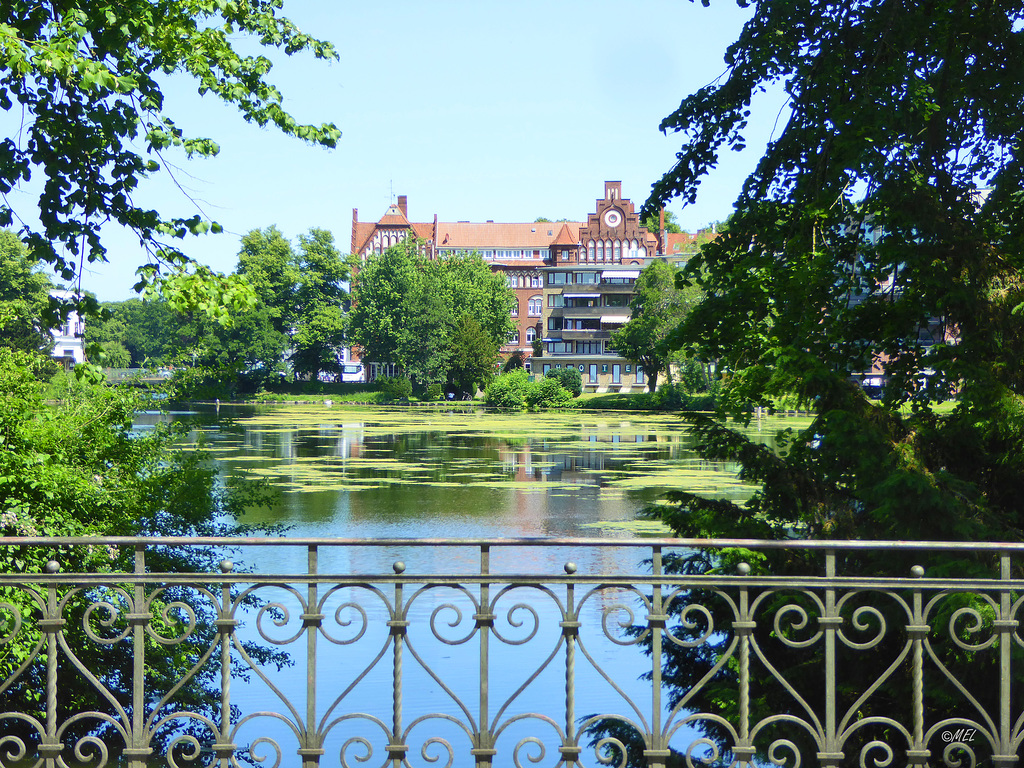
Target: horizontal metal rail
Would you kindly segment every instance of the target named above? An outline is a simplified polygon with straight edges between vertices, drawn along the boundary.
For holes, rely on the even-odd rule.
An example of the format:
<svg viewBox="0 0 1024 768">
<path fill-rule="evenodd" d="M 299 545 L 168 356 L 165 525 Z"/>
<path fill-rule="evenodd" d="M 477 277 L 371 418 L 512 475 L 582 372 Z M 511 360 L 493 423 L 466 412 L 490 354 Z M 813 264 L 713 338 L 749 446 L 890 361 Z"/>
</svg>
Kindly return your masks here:
<svg viewBox="0 0 1024 768">
<path fill-rule="evenodd" d="M 1024 598 L 1023 544 L 930 542 L 570 539 L 424 540 L 0 537 L 6 571 L 0 578 L 0 766 L 316 765 L 450 766 L 733 765 L 844 766 L 1016 764 L 1024 737 L 1024 698 L 1019 690 L 1024 651 L 1018 617 Z M 168 552 L 199 553 L 214 566 L 211 573 L 153 571 Z"/>
</svg>

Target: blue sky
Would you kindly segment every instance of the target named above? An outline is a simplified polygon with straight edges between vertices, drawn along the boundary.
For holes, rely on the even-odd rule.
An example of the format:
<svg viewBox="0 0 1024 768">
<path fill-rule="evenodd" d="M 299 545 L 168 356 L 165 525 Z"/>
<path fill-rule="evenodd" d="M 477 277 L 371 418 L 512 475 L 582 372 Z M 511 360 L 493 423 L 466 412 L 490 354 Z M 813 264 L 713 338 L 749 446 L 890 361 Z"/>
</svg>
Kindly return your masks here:
<svg viewBox="0 0 1024 768">
<path fill-rule="evenodd" d="M 184 251 L 222 272 L 234 269 L 240 236 L 251 229 L 275 224 L 291 239 L 314 226 L 331 230 L 344 253 L 348 251 L 352 208 L 358 208 L 360 220 L 377 220 L 396 194 L 408 194 L 411 219 L 530 221 L 538 217 L 579 219 L 591 211 L 606 179 L 622 180 L 623 194 L 640 205 L 655 180 L 670 167 L 681 140 L 658 132 L 658 124 L 686 95 L 724 73 L 724 52 L 750 13 L 729 2 L 714 2 L 711 9 L 686 0 L 582 1 L 496 3 L 460 0 L 367 2 L 285 0 L 285 13 L 305 31 L 336 43 L 341 59 L 328 65 L 309 56 L 278 57 L 270 78 L 285 93 L 285 106 L 302 122 L 334 121 L 343 132 L 339 147 L 329 152 L 245 123 L 229 107 L 197 96 L 191 83 L 179 78 L 168 83 L 166 109 L 185 131 L 214 138 L 223 148 L 218 158 L 192 162 L 175 156 L 175 179 L 207 215 L 224 225 L 225 234 L 186 239 Z M 775 121 L 778 107 L 762 109 L 764 120 L 752 123 L 747 152 L 726 156 L 717 172 L 703 184 L 698 203 L 683 210 L 678 201 L 669 207 L 688 231 L 726 217 L 745 174 L 749 172 Z M 88 267 L 82 285 L 106 301 L 130 297 L 135 268 L 146 259 L 131 234 L 106 231 L 110 265 Z M 137 200 L 168 213 L 191 215 L 196 208 L 168 178 L 150 180 Z"/>
</svg>

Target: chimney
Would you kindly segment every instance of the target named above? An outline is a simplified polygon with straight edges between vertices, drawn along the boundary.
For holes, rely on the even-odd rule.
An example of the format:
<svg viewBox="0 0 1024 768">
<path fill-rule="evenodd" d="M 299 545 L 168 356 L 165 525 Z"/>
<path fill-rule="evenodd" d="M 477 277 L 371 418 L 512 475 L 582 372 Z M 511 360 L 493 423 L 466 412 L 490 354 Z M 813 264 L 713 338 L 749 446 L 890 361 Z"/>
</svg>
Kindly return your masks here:
<svg viewBox="0 0 1024 768">
<path fill-rule="evenodd" d="M 407 195 L 399 195 L 397 201 L 398 207 L 404 217 L 408 218 Z"/>
<path fill-rule="evenodd" d="M 666 238 L 665 215 L 665 209 L 663 205 L 659 211 L 658 251 L 663 255 L 666 253 Z"/>
<path fill-rule="evenodd" d="M 350 253 L 355 253 L 357 247 L 356 238 L 356 234 L 358 219 L 358 212 L 357 208 L 352 208 L 352 223 L 351 234 Z"/>
</svg>

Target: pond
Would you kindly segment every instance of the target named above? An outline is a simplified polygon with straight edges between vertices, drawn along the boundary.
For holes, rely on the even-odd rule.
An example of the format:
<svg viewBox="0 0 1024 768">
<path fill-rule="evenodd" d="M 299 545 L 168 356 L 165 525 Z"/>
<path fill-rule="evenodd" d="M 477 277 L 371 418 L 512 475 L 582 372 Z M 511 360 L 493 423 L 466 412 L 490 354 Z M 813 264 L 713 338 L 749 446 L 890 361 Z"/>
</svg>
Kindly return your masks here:
<svg viewBox="0 0 1024 768">
<path fill-rule="evenodd" d="M 212 407 L 173 415 L 194 425 L 191 439 L 227 474 L 270 480 L 282 493 L 273 508 L 249 510 L 243 522 L 287 525 L 287 537 L 418 538 L 595 537 L 617 539 L 670 535 L 658 522 L 636 520 L 637 512 L 675 488 L 739 500 L 752 490 L 736 480 L 736 466 L 700 460 L 692 451 L 692 439 L 679 417 L 674 414 L 558 412 L 501 414 L 474 409 L 333 407 L 328 406 Z M 601 595 L 581 618 L 580 644 L 589 649 L 590 670 L 613 669 L 617 690 L 598 674 L 580 674 L 576 695 L 590 707 L 607 713 L 628 712 L 631 701 L 650 700 L 649 684 L 640 677 L 651 669 L 651 659 L 601 626 L 616 604 L 634 605 L 635 595 L 618 598 L 614 592 Z M 409 719 L 438 711 L 444 717 L 460 717 L 459 701 L 471 699 L 479 677 L 460 651 L 420 633 L 423 651 L 421 678 L 405 692 Z M 478 573 L 479 559 L 439 547 L 368 547 L 321 548 L 320 573 L 390 573 L 393 562 L 402 560 L 412 573 Z M 635 550 L 552 547 L 504 560 L 496 552 L 490 572 L 561 574 L 567 559 L 576 562 L 580 573 L 648 573 Z M 293 668 L 236 686 L 232 701 L 246 713 L 291 703 L 301 709 L 305 694 L 304 649 L 289 646 Z M 371 662 L 365 679 L 339 700 L 337 684 L 317 693 L 317 711 L 364 711 L 386 721 L 391 699 L 389 666 Z M 524 669 L 538 669 L 554 645 L 494 647 L 490 683 L 494 690 L 515 691 Z M 243 554 L 260 572 L 302 574 L 306 559 L 302 548 L 279 547 Z M 370 647 L 325 647 L 317 654 L 323 670 L 357 670 L 375 651 Z M 559 688 L 558 676 L 540 678 L 514 699 L 515 706 L 540 712 Z M 779 428 L 806 426 L 806 420 L 792 418 L 754 421 L 747 430 L 755 439 L 770 443 Z M 409 617 L 412 626 L 428 624 L 451 597 L 427 594 Z M 286 743 L 290 735 L 271 721 L 249 735 Z M 560 616 L 554 603 L 538 606 L 537 624 L 557 628 Z M 387 612 L 363 602 L 367 625 L 384 626 Z M 292 616 L 303 612 L 282 590 L 270 597 Z M 684 727 L 672 744 L 682 750 L 697 737 Z M 250 641 L 261 642 L 252 620 L 240 632 Z M 468 751 L 454 755 L 454 766 L 471 765 Z M 141 415 L 140 427 L 169 416 Z M 441 670 L 436 677 L 422 673 L 427 668 Z M 370 736 L 356 727 L 354 739 Z M 458 609 L 471 616 L 471 603 Z M 359 598 L 346 592 L 338 600 Z"/>
<path fill-rule="evenodd" d="M 245 522 L 286 524 L 293 536 L 390 537 L 628 536 L 644 533 L 665 535 L 668 531 L 656 523 L 638 524 L 635 513 L 671 489 L 685 489 L 719 497 L 744 499 L 751 491 L 735 478 L 735 466 L 702 460 L 692 453 L 692 439 L 677 414 L 598 412 L 489 413 L 479 409 L 447 410 L 432 408 L 364 408 L 315 406 L 224 406 L 176 415 L 195 424 L 194 438 L 225 472 L 270 480 L 283 494 L 272 509 L 252 510 Z M 805 419 L 755 419 L 747 430 L 756 439 L 770 442 L 779 428 L 805 426 Z"/>
</svg>

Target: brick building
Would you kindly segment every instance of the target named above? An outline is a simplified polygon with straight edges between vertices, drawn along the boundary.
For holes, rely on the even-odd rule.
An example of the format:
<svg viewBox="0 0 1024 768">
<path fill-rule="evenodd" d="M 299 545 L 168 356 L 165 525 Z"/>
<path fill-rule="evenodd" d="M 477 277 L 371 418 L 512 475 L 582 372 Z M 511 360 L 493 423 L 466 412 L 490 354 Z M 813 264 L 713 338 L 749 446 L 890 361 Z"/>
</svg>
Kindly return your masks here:
<svg viewBox="0 0 1024 768">
<path fill-rule="evenodd" d="M 512 313 L 517 320 L 515 332 L 500 349 L 505 356 L 519 349 L 528 357 L 532 354 L 532 345 L 540 332 L 543 305 L 541 268 L 550 263 L 554 253 L 565 247 L 577 247 L 581 222 L 556 222 L 505 223 L 490 221 L 479 223 L 465 221 L 439 222 L 435 214 L 432 223 L 417 223 L 409 221 L 407 196 L 402 195 L 377 222 L 359 222 L 357 209 L 353 209 L 351 251 L 363 257 L 377 253 L 409 237 L 420 238 L 430 258 L 442 255 L 467 255 L 476 251 L 491 267 L 492 271 L 503 274 L 516 295 L 517 301 Z"/>
<path fill-rule="evenodd" d="M 353 209 L 351 251 L 365 258 L 413 236 L 423 242 L 428 256 L 480 254 L 493 271 L 504 275 L 518 298 L 512 315 L 518 319 L 516 331 L 502 348 L 503 355 L 520 349 L 529 359 L 535 340 L 543 343 L 542 368 L 533 363 L 534 372 L 573 365 L 583 373 L 585 383 L 591 388 L 643 386 L 644 375 L 607 346 L 611 331 L 628 319 L 632 286 L 644 265 L 659 252 L 658 238 L 641 226 L 632 202 L 621 197 L 621 181 L 607 181 L 604 192 L 585 222 L 440 222 L 419 223 L 409 220 L 407 196 L 400 196 L 377 222 L 359 222 L 357 209 Z"/>
</svg>

